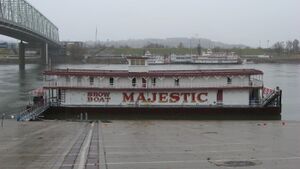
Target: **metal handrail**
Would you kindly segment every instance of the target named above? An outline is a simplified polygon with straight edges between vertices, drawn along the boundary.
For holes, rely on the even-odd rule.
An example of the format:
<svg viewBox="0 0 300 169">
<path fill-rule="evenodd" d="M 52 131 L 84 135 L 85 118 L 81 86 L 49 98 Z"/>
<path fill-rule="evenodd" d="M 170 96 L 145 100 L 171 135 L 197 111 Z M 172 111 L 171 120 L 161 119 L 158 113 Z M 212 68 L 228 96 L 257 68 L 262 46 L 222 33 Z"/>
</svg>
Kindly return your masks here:
<svg viewBox="0 0 300 169">
<path fill-rule="evenodd" d="M 143 84 L 135 83 L 134 85 L 131 83 L 124 83 L 111 85 L 107 83 L 108 84 L 102 83 L 94 83 L 92 86 L 91 84 L 87 82 L 75 83 L 69 82 L 71 83 L 61 82 L 50 82 L 46 83 L 45 87 L 60 87 L 81 88 L 109 88 L 113 89 L 120 88 L 128 88 L 137 89 L 141 88 L 150 89 L 171 88 L 179 88 L 177 87 L 184 88 L 201 88 L 222 87 L 262 87 L 264 82 L 260 81 L 254 81 L 252 82 L 242 82 L 222 83 L 209 83 L 205 84 L 201 83 L 183 84 L 175 85 L 175 83 L 173 84 L 164 84 L 156 83 L 155 85 L 151 84 Z"/>
<path fill-rule="evenodd" d="M 49 105 L 48 103 L 45 104 L 37 105 L 19 113 L 19 116 L 17 117 L 17 121 L 27 121 L 36 119 L 36 118 L 46 110 L 48 109 Z"/>
</svg>

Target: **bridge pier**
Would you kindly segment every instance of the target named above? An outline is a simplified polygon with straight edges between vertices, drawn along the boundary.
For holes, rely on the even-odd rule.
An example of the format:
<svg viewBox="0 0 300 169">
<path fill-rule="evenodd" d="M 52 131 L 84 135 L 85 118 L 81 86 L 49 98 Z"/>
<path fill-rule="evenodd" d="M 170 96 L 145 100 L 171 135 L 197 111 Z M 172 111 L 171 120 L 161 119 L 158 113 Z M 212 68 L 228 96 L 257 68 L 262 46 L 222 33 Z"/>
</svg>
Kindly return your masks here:
<svg viewBox="0 0 300 169">
<path fill-rule="evenodd" d="M 24 70 L 25 68 L 25 45 L 22 40 L 19 44 L 19 68 L 20 70 Z"/>
<path fill-rule="evenodd" d="M 41 49 L 41 56 L 42 62 L 44 65 L 48 65 L 49 63 L 48 48 L 48 43 L 43 43 Z"/>
</svg>

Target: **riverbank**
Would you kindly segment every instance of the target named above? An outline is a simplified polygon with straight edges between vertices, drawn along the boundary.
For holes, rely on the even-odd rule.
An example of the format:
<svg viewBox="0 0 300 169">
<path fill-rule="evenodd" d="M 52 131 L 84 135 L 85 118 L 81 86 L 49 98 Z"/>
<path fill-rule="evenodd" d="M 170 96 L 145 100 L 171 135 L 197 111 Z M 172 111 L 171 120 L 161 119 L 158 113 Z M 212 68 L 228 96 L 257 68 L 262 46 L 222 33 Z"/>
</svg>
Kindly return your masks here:
<svg viewBox="0 0 300 169">
<path fill-rule="evenodd" d="M 6 120 L 2 129 L 0 126 L 0 160 L 1 168 L 21 168 L 25 169 L 40 168 L 48 169 L 71 168 L 102 168 L 119 169 L 123 168 L 140 169 L 153 169 L 170 168 L 174 169 L 191 168 L 202 168 L 213 169 L 222 167 L 265 168 L 280 169 L 285 168 L 298 169 L 300 164 L 300 137 L 296 134 L 300 129 L 300 122 L 294 121 L 106 121 L 96 121 L 92 123 L 82 122 L 51 121 L 33 122 L 18 122 L 10 120 Z"/>
<path fill-rule="evenodd" d="M 14 56 L 16 57 L 0 57 L 0 64 L 19 64 L 19 60 L 18 56 Z M 28 64 L 37 64 L 41 62 L 41 61 L 40 57 L 26 57 L 25 59 L 25 63 Z"/>
<path fill-rule="evenodd" d="M 53 58 L 52 59 L 52 63 L 55 64 L 127 64 L 127 63 L 126 59 L 120 56 L 106 56 L 90 57 L 85 59 L 83 58 L 79 59 L 77 58 L 75 59 L 69 56 L 57 56 Z M 242 58 L 242 60 L 247 60 L 247 63 L 270 63 L 270 64 L 274 63 L 278 64 L 279 63 L 292 63 L 290 64 L 296 63 L 300 63 L 300 55 L 297 55 L 293 56 L 280 56 L 268 58 L 257 58 L 259 57 L 251 58 Z M 0 57 L 0 64 L 19 64 L 19 58 L 17 57 Z M 26 57 L 25 63 L 30 64 L 37 64 L 41 62 L 41 61 L 40 57 Z"/>
<path fill-rule="evenodd" d="M 300 63 L 300 55 L 294 55 L 292 56 L 276 56 L 268 58 L 257 58 L 259 57 L 251 58 L 241 58 L 243 59 L 247 59 L 247 62 L 260 63 Z"/>
</svg>

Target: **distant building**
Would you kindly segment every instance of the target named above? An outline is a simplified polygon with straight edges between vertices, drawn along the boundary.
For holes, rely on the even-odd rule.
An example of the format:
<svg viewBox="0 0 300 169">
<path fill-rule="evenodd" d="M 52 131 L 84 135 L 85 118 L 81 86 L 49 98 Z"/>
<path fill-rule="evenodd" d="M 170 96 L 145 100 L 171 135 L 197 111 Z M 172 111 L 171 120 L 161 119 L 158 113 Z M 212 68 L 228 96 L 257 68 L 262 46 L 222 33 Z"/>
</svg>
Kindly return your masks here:
<svg viewBox="0 0 300 169">
<path fill-rule="evenodd" d="M 61 42 L 62 46 L 63 46 L 67 48 L 71 47 L 72 46 L 81 47 L 85 47 L 85 43 L 81 41 L 63 41 Z"/>
<path fill-rule="evenodd" d="M 63 47 L 62 51 L 61 53 L 66 56 L 69 56 L 70 54 L 70 48 L 73 47 L 77 47 L 81 48 L 86 47 L 85 43 L 81 41 L 62 41 L 61 43 Z"/>
</svg>

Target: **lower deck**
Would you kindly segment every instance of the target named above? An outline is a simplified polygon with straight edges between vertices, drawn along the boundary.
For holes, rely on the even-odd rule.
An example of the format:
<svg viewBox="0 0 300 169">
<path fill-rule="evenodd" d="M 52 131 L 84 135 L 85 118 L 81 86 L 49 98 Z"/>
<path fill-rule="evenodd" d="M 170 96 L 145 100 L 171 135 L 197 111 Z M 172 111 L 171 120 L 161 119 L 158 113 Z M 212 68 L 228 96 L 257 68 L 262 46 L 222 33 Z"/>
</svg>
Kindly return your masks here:
<svg viewBox="0 0 300 169">
<path fill-rule="evenodd" d="M 151 89 L 143 90 L 119 90 L 121 91 L 100 89 L 96 90 L 81 89 L 77 90 L 73 89 L 49 89 L 47 93 L 47 97 L 50 102 L 59 104 L 60 106 L 73 107 L 106 106 L 130 107 L 149 106 L 202 106 L 249 106 L 256 105 L 263 100 L 262 94 L 263 90 L 259 88 L 222 89 L 201 89 L 197 88 L 193 89 L 172 89 L 150 90 Z"/>
<path fill-rule="evenodd" d="M 281 120 L 281 107 L 200 107 L 202 108 L 196 107 L 126 107 L 128 108 L 120 107 L 50 107 L 47 111 L 43 113 L 44 118 L 49 119 L 71 119 L 75 120 L 86 119 L 106 119 L 110 120 L 115 119 L 159 119 L 174 120 L 172 119 L 181 120 L 246 120 Z"/>
</svg>

